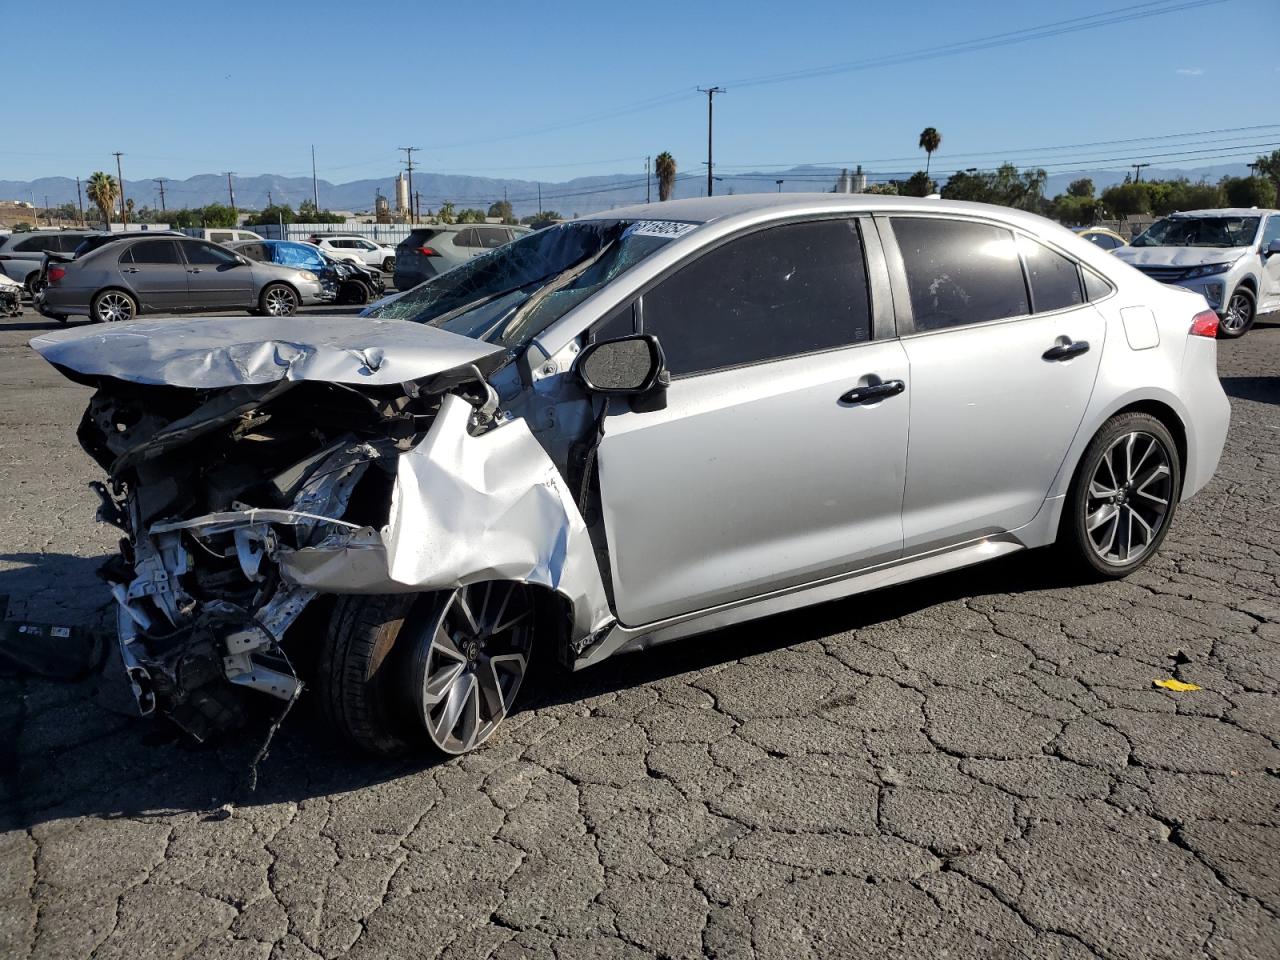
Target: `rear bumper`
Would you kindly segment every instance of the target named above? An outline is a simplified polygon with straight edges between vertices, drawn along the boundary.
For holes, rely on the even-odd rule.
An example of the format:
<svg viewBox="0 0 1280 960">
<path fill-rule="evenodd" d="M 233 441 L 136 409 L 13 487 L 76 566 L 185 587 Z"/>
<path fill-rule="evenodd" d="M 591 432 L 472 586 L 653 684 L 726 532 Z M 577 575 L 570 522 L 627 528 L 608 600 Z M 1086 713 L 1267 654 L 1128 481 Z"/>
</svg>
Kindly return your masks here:
<svg viewBox="0 0 1280 960">
<path fill-rule="evenodd" d="M 1182 495 L 1183 499 L 1193 496 L 1211 480 L 1218 466 L 1229 428 L 1231 408 L 1217 373 L 1217 340 L 1200 337 L 1189 337 L 1183 360 L 1181 374 L 1181 395 L 1187 411 L 1187 460 Z"/>
</svg>

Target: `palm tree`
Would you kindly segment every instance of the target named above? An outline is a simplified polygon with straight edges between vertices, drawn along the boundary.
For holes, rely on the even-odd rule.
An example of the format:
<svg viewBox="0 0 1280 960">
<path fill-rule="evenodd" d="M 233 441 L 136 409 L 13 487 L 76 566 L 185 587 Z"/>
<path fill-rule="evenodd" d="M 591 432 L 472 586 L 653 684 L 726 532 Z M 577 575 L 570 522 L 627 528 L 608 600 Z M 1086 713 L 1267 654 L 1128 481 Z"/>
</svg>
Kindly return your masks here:
<svg viewBox="0 0 1280 960">
<path fill-rule="evenodd" d="M 918 145 L 921 149 L 925 150 L 927 155 L 926 168 L 925 172 L 927 177 L 932 153 L 938 149 L 942 141 L 942 136 L 935 127 L 926 127 L 920 134 Z"/>
<path fill-rule="evenodd" d="M 657 156 L 655 163 L 655 170 L 658 180 L 660 201 L 665 201 L 671 198 L 677 171 L 677 166 L 674 158 L 668 151 L 664 151 Z"/>
<path fill-rule="evenodd" d="M 116 180 L 109 174 L 98 170 L 92 174 L 88 181 L 86 190 L 89 200 L 97 206 L 104 222 L 109 229 L 113 220 L 111 216 L 118 194 Z"/>
</svg>

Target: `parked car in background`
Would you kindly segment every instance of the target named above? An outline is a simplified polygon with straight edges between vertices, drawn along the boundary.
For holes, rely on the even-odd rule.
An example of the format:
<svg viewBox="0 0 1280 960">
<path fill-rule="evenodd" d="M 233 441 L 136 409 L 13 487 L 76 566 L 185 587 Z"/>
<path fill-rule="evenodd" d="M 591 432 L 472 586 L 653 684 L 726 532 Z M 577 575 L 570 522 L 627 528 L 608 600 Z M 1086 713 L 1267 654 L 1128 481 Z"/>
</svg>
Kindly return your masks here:
<svg viewBox="0 0 1280 960">
<path fill-rule="evenodd" d="M 261 240 L 261 236 L 255 232 L 241 228 L 183 228 L 181 232 L 187 236 L 222 244 L 246 240 Z"/>
<path fill-rule="evenodd" d="M 256 261 L 311 270 L 318 275 L 323 283 L 334 290 L 336 303 L 347 305 L 363 305 L 381 294 L 386 287 L 379 273 L 355 263 L 335 260 L 312 244 L 295 241 L 263 240 L 238 242 L 227 245 L 234 251 Z"/>
<path fill-rule="evenodd" d="M 1221 319 L 1219 335 L 1226 338 L 1240 337 L 1251 328 L 1258 313 L 1280 309 L 1280 211 L 1254 208 L 1226 208 L 1179 212 L 1157 221 L 1125 247 L 1114 251 L 1117 257 L 1155 280 L 1184 287 L 1203 295 Z"/>
<path fill-rule="evenodd" d="M 359 263 L 389 273 L 393 271 L 395 266 L 396 251 L 389 246 L 361 236 L 336 234 L 315 234 L 308 240 L 335 259 Z"/>
<path fill-rule="evenodd" d="M 41 265 L 46 251 L 69 254 L 73 252 L 84 238 L 92 236 L 110 237 L 111 235 L 98 231 L 70 230 L 66 231 L 40 231 L 10 234 L 0 238 L 0 272 L 24 286 L 28 293 L 34 293 L 41 270 Z"/>
<path fill-rule="evenodd" d="M 125 530 L 121 557 L 103 567 L 118 603 L 119 651 L 142 713 L 164 713 L 204 737 L 256 691 L 290 702 L 303 688 L 293 665 L 309 661 L 320 710 L 349 742 L 372 751 L 465 753 L 487 740 L 510 710 L 533 656 L 555 658 L 571 669 L 729 625 L 1054 544 L 1063 562 L 1101 579 L 1124 578 L 1155 556 L 1180 505 L 1214 476 L 1231 412 L 1217 373 L 1216 317 L 1199 296 L 1150 281 L 1057 224 L 1012 208 L 918 198 L 836 194 L 763 194 L 682 200 L 625 208 L 545 228 L 418 286 L 365 319 L 200 320 L 108 331 L 55 331 L 32 343 L 57 368 L 99 388 L 78 435 L 117 491 L 100 510 Z"/>
<path fill-rule="evenodd" d="M 1120 234 L 1108 228 L 1100 227 L 1088 227 L 1076 229 L 1077 235 L 1102 249 L 1111 251 L 1128 244 L 1127 240 Z"/>
<path fill-rule="evenodd" d="M 444 272 L 479 255 L 531 232 L 530 228 L 521 226 L 490 224 L 417 225 L 396 247 L 394 281 L 396 288 L 403 291 Z"/>
<path fill-rule="evenodd" d="M 21 298 L 24 291 L 23 285 L 0 273 L 0 316 L 15 317 L 21 315 Z"/>
<path fill-rule="evenodd" d="M 87 315 L 96 322 L 128 321 L 143 313 L 221 309 L 242 309 L 273 316 L 290 316 L 300 305 L 332 302 L 337 291 L 325 288 L 317 274 L 310 270 L 255 262 L 220 245 L 188 237 L 148 237 L 144 235 L 103 245 L 69 262 L 49 265 L 47 284 L 36 307 L 46 315 L 62 321 L 71 315 Z"/>
</svg>

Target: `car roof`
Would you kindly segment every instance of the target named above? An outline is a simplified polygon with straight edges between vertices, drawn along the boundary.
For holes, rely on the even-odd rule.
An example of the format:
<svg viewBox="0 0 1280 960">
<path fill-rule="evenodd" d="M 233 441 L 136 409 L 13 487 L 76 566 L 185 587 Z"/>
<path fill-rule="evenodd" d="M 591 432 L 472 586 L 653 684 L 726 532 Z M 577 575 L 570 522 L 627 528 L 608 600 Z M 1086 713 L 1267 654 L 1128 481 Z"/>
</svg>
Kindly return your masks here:
<svg viewBox="0 0 1280 960">
<path fill-rule="evenodd" d="M 1214 216 L 1223 217 L 1236 217 L 1259 216 L 1279 212 L 1275 209 L 1251 207 L 1253 208 L 1219 208 L 1184 211 L 1177 211 L 1169 215 L 1170 217 L 1183 218 L 1206 217 Z"/>
</svg>

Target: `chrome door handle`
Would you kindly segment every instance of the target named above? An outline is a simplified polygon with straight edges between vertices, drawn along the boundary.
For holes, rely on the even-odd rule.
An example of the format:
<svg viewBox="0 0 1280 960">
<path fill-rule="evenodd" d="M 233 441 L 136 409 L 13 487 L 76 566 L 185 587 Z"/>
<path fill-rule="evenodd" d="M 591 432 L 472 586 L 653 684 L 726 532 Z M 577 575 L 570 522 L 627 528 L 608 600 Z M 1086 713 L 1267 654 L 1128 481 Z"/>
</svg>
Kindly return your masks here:
<svg viewBox="0 0 1280 960">
<path fill-rule="evenodd" d="M 191 273 L 200 273 L 202 272 L 200 268 L 194 268 L 189 271 Z"/>
<path fill-rule="evenodd" d="M 124 272 L 134 274 L 139 272 L 138 268 L 134 267 L 129 267 L 131 268 L 126 268 Z"/>
<path fill-rule="evenodd" d="M 1063 361 L 1088 352 L 1090 345 L 1087 341 L 1072 341 L 1063 336 L 1057 343 L 1042 354 L 1042 358 L 1049 361 Z"/>
<path fill-rule="evenodd" d="M 901 380 L 890 380 L 879 383 L 860 386 L 850 389 L 839 398 L 840 403 L 850 405 L 874 402 L 880 400 L 900 394 L 905 391 L 905 382 Z"/>
</svg>

